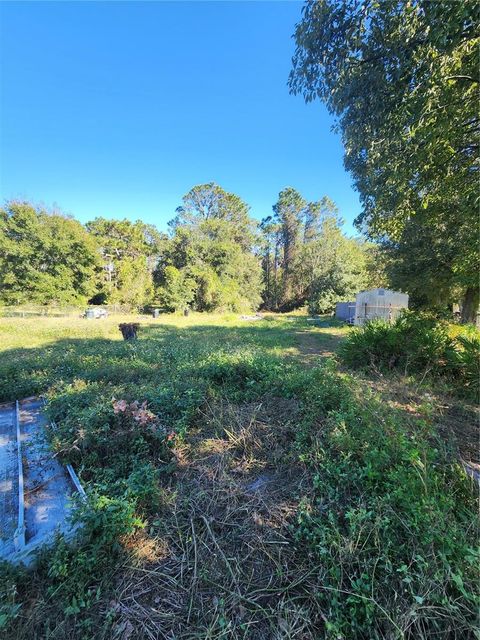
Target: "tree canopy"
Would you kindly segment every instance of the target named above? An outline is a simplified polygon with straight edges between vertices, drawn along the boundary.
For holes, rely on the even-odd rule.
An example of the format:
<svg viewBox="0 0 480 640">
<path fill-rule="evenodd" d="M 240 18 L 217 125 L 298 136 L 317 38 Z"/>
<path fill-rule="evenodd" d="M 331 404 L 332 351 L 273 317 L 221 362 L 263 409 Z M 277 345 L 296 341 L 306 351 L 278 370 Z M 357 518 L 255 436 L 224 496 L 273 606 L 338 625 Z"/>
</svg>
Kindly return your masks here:
<svg viewBox="0 0 480 640">
<path fill-rule="evenodd" d="M 156 279 L 160 286 L 160 295 L 168 309 L 174 309 L 190 307 L 200 311 L 210 311 L 215 309 L 234 310 L 257 308 L 261 301 L 261 272 L 260 259 L 255 251 L 256 237 L 256 225 L 249 215 L 249 207 L 242 199 L 213 183 L 194 186 L 183 198 L 183 203 L 177 210 L 177 215 L 170 224 L 172 234 L 164 255 L 162 263 L 156 273 Z"/>
<path fill-rule="evenodd" d="M 308 203 L 299 192 L 290 186 L 280 192 L 277 202 L 273 207 L 273 215 L 262 220 L 260 227 L 264 237 L 263 243 L 264 299 L 267 308 L 287 310 L 307 304 L 311 313 L 324 313 L 332 310 L 336 302 L 354 298 L 356 293 L 370 284 L 376 284 L 376 279 L 373 270 L 369 268 L 372 256 L 368 246 L 356 239 L 348 238 L 342 233 L 342 221 L 335 203 L 326 195 L 318 201 Z"/>
<path fill-rule="evenodd" d="M 152 299 L 154 290 L 153 273 L 163 251 L 166 236 L 158 231 L 155 226 L 138 221 L 132 222 L 128 220 L 110 220 L 100 217 L 88 223 L 86 227 L 89 232 L 96 240 L 99 246 L 103 261 L 103 282 L 97 293 L 96 301 L 101 303 L 105 302 L 126 304 L 137 307 Z"/>
<path fill-rule="evenodd" d="M 479 4 L 472 2 L 413 0 L 409 2 L 364 0 L 321 0 L 307 2 L 295 33 L 296 47 L 290 79 L 290 91 L 303 94 L 307 102 L 319 97 L 335 116 L 345 147 L 345 166 L 351 172 L 362 199 L 363 211 L 356 221 L 372 238 L 389 243 L 390 250 L 396 246 L 403 255 L 410 251 L 412 264 L 418 257 L 417 269 L 425 257 L 414 244 L 419 233 L 434 236 L 437 250 L 430 253 L 430 260 L 437 258 L 444 285 L 450 299 L 460 290 L 478 307 L 479 228 L 478 211 L 478 84 Z M 436 270 L 432 268 L 425 275 L 424 293 L 436 289 Z M 432 303 L 431 296 L 425 295 L 425 302 Z"/>
<path fill-rule="evenodd" d="M 356 292 L 375 280 L 371 266 L 371 251 L 365 243 L 345 236 L 342 231 L 342 221 L 335 203 L 326 196 L 310 203 L 293 187 L 283 188 L 272 208 L 272 214 L 259 223 L 250 217 L 248 205 L 238 196 L 213 183 L 194 186 L 185 196 L 169 226 L 169 235 L 161 233 L 153 226 L 140 221 L 114 220 L 99 217 L 84 225 L 60 213 L 50 213 L 26 203 L 9 202 L 0 215 L 0 302 L 10 304 L 33 302 L 41 304 L 120 304 L 139 309 L 154 305 L 170 311 L 239 311 L 257 309 L 285 310 L 307 305 L 315 314 L 331 311 L 337 301 L 354 297 Z"/>
<path fill-rule="evenodd" d="M 28 203 L 13 201 L 0 210 L 0 298 L 3 303 L 10 304 L 35 303 L 84 304 L 96 289 L 101 261 L 99 250 L 95 241 L 78 221 L 63 215 L 49 212 L 42 208 L 37 208 Z"/>
</svg>

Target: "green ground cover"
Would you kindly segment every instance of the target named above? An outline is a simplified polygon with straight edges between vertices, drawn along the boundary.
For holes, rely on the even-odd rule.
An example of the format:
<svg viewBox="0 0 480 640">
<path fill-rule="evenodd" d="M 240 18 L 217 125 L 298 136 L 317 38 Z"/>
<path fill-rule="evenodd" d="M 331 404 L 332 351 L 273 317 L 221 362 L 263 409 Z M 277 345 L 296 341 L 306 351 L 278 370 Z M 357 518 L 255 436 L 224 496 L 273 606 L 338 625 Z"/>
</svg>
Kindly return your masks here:
<svg viewBox="0 0 480 640">
<path fill-rule="evenodd" d="M 1 624 L 7 638 L 476 638 L 478 602 L 478 530 L 474 486 L 458 462 L 450 442 L 438 431 L 432 389 L 415 379 L 416 396 L 410 393 L 409 380 L 392 379 L 408 397 L 408 409 L 372 378 L 344 370 L 334 354 L 349 331 L 326 318 L 310 321 L 304 316 L 269 316 L 253 323 L 234 316 L 143 317 L 138 341 L 123 342 L 117 327 L 119 320 L 0 319 L 0 398 L 5 401 L 42 393 L 58 429 L 49 436 L 60 460 L 73 462 L 89 494 L 89 503 L 78 510 L 84 531 L 75 550 L 59 540 L 54 549 L 45 553 L 33 575 L 3 567 Z"/>
</svg>

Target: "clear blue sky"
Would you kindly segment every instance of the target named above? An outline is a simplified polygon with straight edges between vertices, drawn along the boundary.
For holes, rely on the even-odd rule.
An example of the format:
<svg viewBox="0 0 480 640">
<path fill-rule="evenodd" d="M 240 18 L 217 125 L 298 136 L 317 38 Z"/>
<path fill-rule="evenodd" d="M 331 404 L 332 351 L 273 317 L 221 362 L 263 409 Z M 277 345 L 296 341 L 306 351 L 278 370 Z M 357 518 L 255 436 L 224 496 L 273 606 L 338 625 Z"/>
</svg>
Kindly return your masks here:
<svg viewBox="0 0 480 640">
<path fill-rule="evenodd" d="M 312 201 L 326 194 L 336 201 L 351 233 L 350 223 L 360 210 L 359 200 L 342 165 L 342 146 L 339 137 L 331 132 L 332 119 L 320 103 L 306 105 L 301 97 L 288 94 L 287 81 L 294 45 L 291 37 L 302 8 L 298 2 L 136 2 L 32 3 L 1 3 L 1 199 L 22 198 L 60 208 L 84 222 L 97 216 L 145 220 L 165 229 L 182 197 L 194 184 L 213 181 L 241 196 L 251 207 L 252 215 L 259 218 L 270 214 L 280 188 L 291 185 Z"/>
</svg>

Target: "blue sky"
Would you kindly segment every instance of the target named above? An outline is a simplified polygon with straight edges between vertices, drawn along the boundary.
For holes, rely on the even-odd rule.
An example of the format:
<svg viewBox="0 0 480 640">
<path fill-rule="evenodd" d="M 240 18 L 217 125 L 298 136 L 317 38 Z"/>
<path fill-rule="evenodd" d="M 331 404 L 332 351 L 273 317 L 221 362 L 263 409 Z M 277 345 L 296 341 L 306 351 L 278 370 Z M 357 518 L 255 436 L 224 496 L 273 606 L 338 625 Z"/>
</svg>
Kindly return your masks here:
<svg viewBox="0 0 480 640">
<path fill-rule="evenodd" d="M 341 138 L 331 132 L 332 119 L 320 103 L 306 105 L 301 97 L 288 95 L 287 81 L 294 45 L 291 36 L 300 17 L 301 2 L 98 2 L 32 3 L 1 3 L 1 151 L 0 198 L 22 198 L 50 206 L 55 205 L 84 222 L 98 216 L 144 220 L 164 230 L 183 196 L 193 185 L 213 181 L 241 196 L 250 205 L 253 217 L 268 216 L 281 188 L 292 185 L 311 201 L 327 194 L 338 203 L 348 232 L 352 232 L 351 222 L 360 210 L 359 200 L 343 167 Z"/>
</svg>

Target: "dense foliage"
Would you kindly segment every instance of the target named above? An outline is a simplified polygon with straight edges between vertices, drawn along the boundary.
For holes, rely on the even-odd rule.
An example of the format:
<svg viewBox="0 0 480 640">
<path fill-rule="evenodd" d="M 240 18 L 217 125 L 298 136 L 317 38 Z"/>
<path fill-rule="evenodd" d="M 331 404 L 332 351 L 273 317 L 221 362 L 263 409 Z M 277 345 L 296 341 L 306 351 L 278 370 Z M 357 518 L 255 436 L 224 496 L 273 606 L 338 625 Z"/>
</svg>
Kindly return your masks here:
<svg viewBox="0 0 480 640">
<path fill-rule="evenodd" d="M 457 390 L 477 398 L 480 397 L 480 335 L 474 327 L 461 331 L 452 331 L 451 326 L 429 315 L 406 312 L 392 324 L 379 320 L 370 322 L 363 326 L 353 329 L 341 349 L 342 357 L 347 364 L 356 368 L 379 370 L 399 369 L 404 373 L 422 373 L 426 375 L 446 377 Z"/>
<path fill-rule="evenodd" d="M 79 545 L 74 549 L 62 540 L 44 556 L 35 573 L 28 575 L 2 567 L 0 621 L 4 638 L 109 638 L 119 634 L 129 616 L 131 637 L 141 637 L 148 618 L 130 611 L 160 611 L 162 628 L 174 637 L 191 637 L 192 628 L 237 640 L 289 636 L 288 629 L 303 628 L 305 637 L 326 638 L 474 638 L 478 605 L 477 511 L 472 486 L 438 436 L 431 418 L 434 406 L 418 405 L 419 417 L 386 405 L 386 398 L 373 391 L 366 393 L 365 382 L 338 371 L 334 361 L 316 360 L 309 369 L 290 355 L 301 334 L 308 331 L 319 347 L 333 329 L 312 328 L 305 318 L 270 318 L 249 325 L 231 317 L 197 316 L 143 326 L 137 342 L 124 343 L 113 320 L 98 324 L 53 320 L 14 322 L 2 319 L 1 399 L 12 399 L 12 389 L 25 395 L 42 391 L 48 396 L 48 410 L 58 427 L 50 434 L 59 459 L 75 463 L 90 499 L 77 515 L 83 524 Z M 252 477 L 289 472 L 289 481 L 280 486 L 282 475 L 272 485 L 273 501 L 262 517 L 249 488 Z M 153 590 L 127 608 L 133 586 L 114 572 L 140 561 L 134 580 L 142 585 L 149 574 L 155 579 Z M 268 412 L 254 424 L 249 442 L 250 408 L 268 407 L 272 415 L 280 405 L 270 438 L 263 442 Z M 257 560 L 254 586 L 250 564 L 244 569 L 239 559 L 244 548 L 249 557 L 258 553 L 253 540 L 264 534 L 266 551 Z M 134 560 L 136 551 L 160 543 L 162 551 L 158 559 Z M 217 463 L 215 456 L 229 445 L 230 438 L 243 454 Z M 215 563 L 197 559 L 205 545 L 194 542 L 204 530 L 209 560 L 215 552 Z M 285 510 L 284 521 L 270 525 L 273 508 Z M 292 484 L 292 492 L 284 503 L 278 494 Z M 255 460 L 262 448 L 273 458 Z M 271 494 L 259 492 L 259 506 Z M 201 461 L 195 475 L 194 451 Z M 264 558 L 273 558 L 263 574 Z M 179 589 L 176 575 L 185 576 Z M 240 494 L 239 511 L 233 506 Z M 202 597 L 205 608 L 195 605 Z"/>
<path fill-rule="evenodd" d="M 373 255 L 369 246 L 360 240 L 346 237 L 341 230 L 342 222 L 335 204 L 326 196 L 319 201 L 307 203 L 298 191 L 289 187 L 280 192 L 278 200 L 273 209 L 274 215 L 263 219 L 260 227 L 264 235 L 263 252 L 263 265 L 265 286 L 264 299 L 266 307 L 272 309 L 290 309 L 306 304 L 311 313 L 324 313 L 332 310 L 338 301 L 353 299 L 358 291 L 381 282 L 371 267 Z"/>
<path fill-rule="evenodd" d="M 478 65 L 479 23 L 479 4 L 474 2 L 415 0 L 411 2 L 360 0 L 311 0 L 306 4 L 295 34 L 297 47 L 290 79 L 291 91 L 304 94 L 306 101 L 320 98 L 337 118 L 345 146 L 345 164 L 352 174 L 363 201 L 363 212 L 357 221 L 371 236 L 384 242 L 392 261 L 394 285 L 409 291 L 417 303 L 429 306 L 450 303 L 463 294 L 463 319 L 474 321 L 479 302 L 478 127 L 479 69 Z"/>
<path fill-rule="evenodd" d="M 156 274 L 160 299 L 168 310 L 176 311 L 191 308 L 199 311 L 257 309 L 261 300 L 261 269 L 259 260 L 255 252 L 256 240 L 256 225 L 249 215 L 249 206 L 234 194 L 229 193 L 213 183 L 195 186 L 184 196 L 182 205 L 177 210 L 177 215 L 170 223 L 172 235 Z"/>
<path fill-rule="evenodd" d="M 53 300 L 63 304 L 85 303 L 95 292 L 100 259 L 97 245 L 80 223 L 73 219 L 57 213 L 50 213 L 21 202 L 10 202 L 0 212 L 0 302 L 12 305 L 28 302 L 41 303 Z"/>
<path fill-rule="evenodd" d="M 14 305 L 28 302 L 43 305 L 119 304 L 138 309 L 154 305 L 166 311 L 237 311 L 256 309 L 261 305 L 269 309 L 294 308 L 307 304 L 312 313 L 331 311 L 338 300 L 354 297 L 357 291 L 379 280 L 373 268 L 372 248 L 362 241 L 345 237 L 341 229 L 342 222 L 335 204 L 326 196 L 318 202 L 307 203 L 295 189 L 288 187 L 281 192 L 272 217 L 268 217 L 259 224 L 250 217 L 248 205 L 239 197 L 212 183 L 194 186 L 184 197 L 175 217 L 169 224 L 170 234 L 163 234 L 150 224 L 98 217 L 84 226 L 70 217 L 36 208 L 28 203 L 11 202 L 1 211 L 0 242 L 0 303 Z"/>
<path fill-rule="evenodd" d="M 138 221 L 133 223 L 127 220 L 109 220 L 102 218 L 97 218 L 91 222 L 87 223 L 86 227 L 89 232 L 96 240 L 102 257 L 103 275 L 103 280 L 94 300 L 96 302 L 120 303 L 138 307 L 153 299 L 154 290 L 152 272 L 162 252 L 166 239 L 154 226 Z"/>
</svg>

